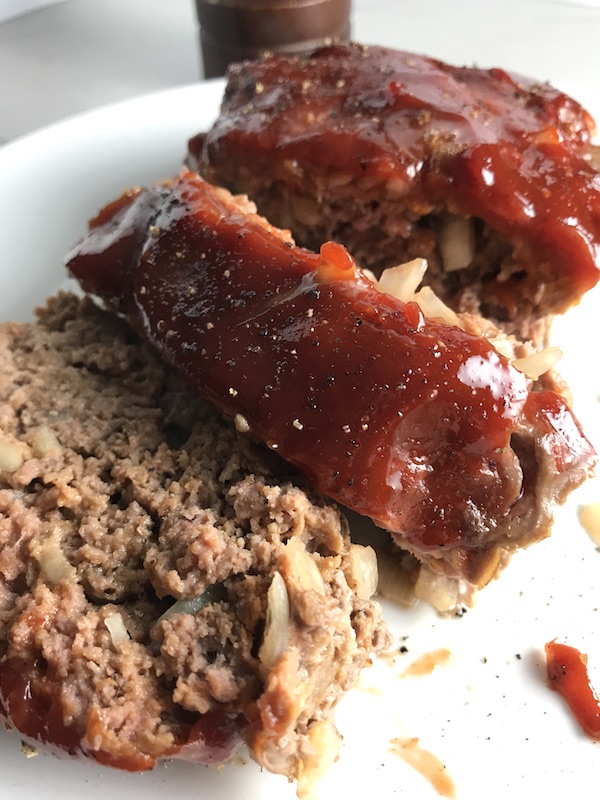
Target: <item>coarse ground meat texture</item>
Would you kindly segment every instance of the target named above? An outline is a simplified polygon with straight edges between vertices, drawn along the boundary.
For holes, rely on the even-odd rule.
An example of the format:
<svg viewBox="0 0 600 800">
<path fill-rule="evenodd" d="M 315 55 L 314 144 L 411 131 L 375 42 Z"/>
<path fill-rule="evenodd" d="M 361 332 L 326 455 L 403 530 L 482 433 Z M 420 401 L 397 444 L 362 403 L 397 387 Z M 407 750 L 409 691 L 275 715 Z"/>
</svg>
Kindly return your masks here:
<svg viewBox="0 0 600 800">
<path fill-rule="evenodd" d="M 227 761 L 243 738 L 261 765 L 306 783 L 316 768 L 315 750 L 327 749 L 332 759 L 340 740 L 330 715 L 341 695 L 351 687 L 373 652 L 388 647 L 389 637 L 360 566 L 373 554 L 348 540 L 346 521 L 335 506 L 314 495 L 292 468 L 218 415 L 120 321 L 87 301 L 62 293 L 39 311 L 37 323 L 0 326 L 0 712 L 23 734 L 128 770 L 148 769 L 162 756 L 177 756 L 204 763 Z"/>
</svg>

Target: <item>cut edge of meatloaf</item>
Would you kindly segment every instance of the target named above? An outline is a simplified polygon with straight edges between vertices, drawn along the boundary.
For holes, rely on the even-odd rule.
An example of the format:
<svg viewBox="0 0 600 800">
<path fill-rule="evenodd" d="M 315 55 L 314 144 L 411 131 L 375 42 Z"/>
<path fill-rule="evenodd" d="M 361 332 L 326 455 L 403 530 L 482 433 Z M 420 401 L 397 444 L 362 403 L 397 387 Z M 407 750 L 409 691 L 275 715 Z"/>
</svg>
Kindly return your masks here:
<svg viewBox="0 0 600 800">
<path fill-rule="evenodd" d="M 39 311 L 37 323 L 0 325 L 0 711 L 23 735 L 92 757 L 104 764 L 131 770 L 150 769 L 159 757 L 179 757 L 202 763 L 225 763 L 244 739 L 258 763 L 305 786 L 322 763 L 336 757 L 340 739 L 331 716 L 337 701 L 355 682 L 372 654 L 389 646 L 389 635 L 372 596 L 377 578 L 373 550 L 349 542 L 347 523 L 336 506 L 315 495 L 291 467 L 243 433 L 243 420 L 235 427 L 205 403 L 120 320 L 74 295 L 60 294 Z"/>
<path fill-rule="evenodd" d="M 349 182 L 344 174 L 322 173 L 315 166 L 304 169 L 297 163 L 252 153 L 249 163 L 241 163 L 229 158 L 221 162 L 204 161 L 190 154 L 185 163 L 213 183 L 224 186 L 234 193 L 245 193 L 256 205 L 259 213 L 277 227 L 289 230 L 298 246 L 317 251 L 326 240 L 342 243 L 361 266 L 379 276 L 385 269 L 418 258 L 425 258 L 429 266 L 423 282 L 456 312 L 480 315 L 493 322 L 506 332 L 541 347 L 548 345 L 548 333 L 554 314 L 541 314 L 535 309 L 540 296 L 549 290 L 559 298 L 564 291 L 559 281 L 552 290 L 546 285 L 534 286 L 522 280 L 524 273 L 523 260 L 506 237 L 481 220 L 459 216 L 442 207 L 432 207 L 425 211 L 405 202 L 392 188 L 366 175 L 363 183 Z M 486 287 L 492 279 L 500 281 L 507 287 L 503 305 L 494 301 Z M 449 269 L 445 265 L 444 250 L 449 247 L 468 263 L 465 267 Z"/>
</svg>

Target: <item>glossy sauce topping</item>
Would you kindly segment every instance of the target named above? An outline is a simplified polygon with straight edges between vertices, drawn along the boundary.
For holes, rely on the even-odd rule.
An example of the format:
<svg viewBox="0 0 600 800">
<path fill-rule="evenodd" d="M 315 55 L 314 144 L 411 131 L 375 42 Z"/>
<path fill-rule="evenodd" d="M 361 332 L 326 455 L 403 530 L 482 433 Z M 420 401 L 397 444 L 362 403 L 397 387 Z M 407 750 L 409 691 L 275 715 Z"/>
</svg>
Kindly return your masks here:
<svg viewBox="0 0 600 800">
<path fill-rule="evenodd" d="M 527 380 L 485 341 L 456 328 L 424 319 L 419 307 L 378 292 L 340 245 L 328 244 L 317 255 L 291 245 L 260 219 L 240 212 L 228 199 L 193 174 L 185 174 L 148 222 L 150 230 L 143 251 L 130 254 L 135 266 L 122 269 L 95 247 L 103 227 L 93 229 L 94 250 L 84 241 L 73 253 L 68 266 L 87 291 L 108 297 L 220 408 L 230 415 L 242 414 L 255 434 L 306 473 L 317 489 L 398 533 L 416 549 L 426 551 L 460 545 L 479 547 L 520 497 L 524 487 L 509 440 L 528 400 Z M 578 457 L 588 458 L 591 449 L 580 433 L 573 440 Z M 113 221 L 106 231 L 106 253 L 110 253 L 118 226 Z M 531 406 L 531 414 L 546 418 L 542 399 Z M 120 278 L 121 298 L 110 295 Z M 563 439 L 554 433 L 553 442 L 559 451 Z"/>
<path fill-rule="evenodd" d="M 591 685 L 587 669 L 587 656 L 575 648 L 553 641 L 546 644 L 547 675 L 550 687 L 563 696 L 583 731 L 591 738 L 595 740 L 600 740 L 600 698 Z"/>
<path fill-rule="evenodd" d="M 426 57 L 379 47 L 340 45 L 321 49 L 308 60 L 270 59 L 240 65 L 231 72 L 221 116 L 209 133 L 190 142 L 190 152 L 209 162 L 224 162 L 240 150 L 248 160 L 267 157 L 276 150 L 278 163 L 295 163 L 312 170 L 353 175 L 357 182 L 370 175 L 376 183 L 392 187 L 400 202 L 419 215 L 444 207 L 455 213 L 480 218 L 513 242 L 515 260 L 524 265 L 527 280 L 544 292 L 548 279 L 564 279 L 550 302 L 564 309 L 598 280 L 600 257 L 600 179 L 589 162 L 589 139 L 595 128 L 592 118 L 578 103 L 552 87 L 494 69 L 457 68 Z M 502 281 L 494 281 L 493 289 L 501 294 Z M 509 309 L 511 297 L 502 298 Z"/>
</svg>

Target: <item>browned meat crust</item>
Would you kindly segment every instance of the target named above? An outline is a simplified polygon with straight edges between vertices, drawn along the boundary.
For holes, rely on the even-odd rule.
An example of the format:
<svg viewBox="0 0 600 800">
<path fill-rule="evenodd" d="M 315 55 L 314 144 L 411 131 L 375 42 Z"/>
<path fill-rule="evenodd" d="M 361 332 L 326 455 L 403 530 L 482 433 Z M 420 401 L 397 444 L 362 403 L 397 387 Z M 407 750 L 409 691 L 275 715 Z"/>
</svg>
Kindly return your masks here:
<svg viewBox="0 0 600 800">
<path fill-rule="evenodd" d="M 455 310 L 479 313 L 500 322 L 506 330 L 542 342 L 546 332 L 544 317 L 564 311 L 598 280 L 597 250 L 600 239 L 600 180 L 589 162 L 593 121 L 577 102 L 549 86 L 494 70 L 454 67 L 429 58 L 378 47 L 343 45 L 320 49 L 308 60 L 274 57 L 231 67 L 220 117 L 210 131 L 191 140 L 189 164 L 208 179 L 249 195 L 272 224 L 291 229 L 298 244 L 315 249 L 330 238 L 345 244 L 361 265 L 376 271 L 421 255 L 430 261 L 426 280 Z"/>
<path fill-rule="evenodd" d="M 227 760 L 242 735 L 260 764 L 294 778 L 310 770 L 313 745 L 325 739 L 339 741 L 329 716 L 340 695 L 352 686 L 372 651 L 387 646 L 387 634 L 357 566 L 365 552 L 350 545 L 339 510 L 312 494 L 288 465 L 222 420 L 119 321 L 87 302 L 62 294 L 41 311 L 38 324 L 4 324 L 0 332 L 0 711 L 24 734 L 126 769 L 149 769 L 160 756 L 177 756 L 210 764 Z M 270 586 L 278 581 L 279 597 L 272 601 Z"/>
</svg>

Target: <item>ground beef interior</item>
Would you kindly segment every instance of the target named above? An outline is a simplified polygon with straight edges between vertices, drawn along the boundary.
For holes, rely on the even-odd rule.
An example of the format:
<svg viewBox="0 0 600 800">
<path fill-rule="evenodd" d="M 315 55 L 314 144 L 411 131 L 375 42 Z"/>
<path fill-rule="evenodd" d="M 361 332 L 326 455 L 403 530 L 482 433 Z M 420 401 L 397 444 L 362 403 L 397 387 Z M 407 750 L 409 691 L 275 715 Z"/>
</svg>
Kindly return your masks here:
<svg viewBox="0 0 600 800">
<path fill-rule="evenodd" d="M 148 769 L 163 756 L 177 756 L 204 763 L 225 762 L 244 738 L 258 762 L 276 772 L 306 781 L 315 765 L 314 751 L 327 743 L 332 754 L 340 741 L 330 714 L 341 695 L 353 685 L 372 652 L 388 647 L 388 634 L 357 566 L 366 552 L 348 539 L 347 526 L 337 507 L 314 495 L 292 468 L 219 416 L 119 320 L 86 301 L 64 294 L 50 300 L 35 323 L 0 326 L 0 712 L 24 735 L 92 756 L 103 763 L 131 770 Z"/>
<path fill-rule="evenodd" d="M 407 204 L 386 183 L 375 183 L 370 175 L 358 183 L 345 174 L 332 174 L 306 169 L 291 161 L 275 162 L 254 157 L 251 165 L 241 165 L 231 161 L 218 165 L 198 163 L 193 157 L 188 160 L 190 166 L 198 170 L 209 180 L 226 186 L 233 191 L 243 191 L 256 203 L 259 213 L 279 227 L 290 230 L 297 244 L 317 252 L 323 242 L 332 240 L 343 244 L 361 266 L 379 276 L 384 269 L 418 258 L 426 258 L 428 265 L 425 283 L 456 311 L 480 315 L 498 325 L 506 332 L 531 341 L 539 348 L 548 345 L 548 334 L 552 315 L 540 315 L 535 306 L 542 293 L 560 295 L 564 288 L 560 282 L 535 286 L 523 281 L 525 275 L 521 258 L 507 238 L 479 219 L 457 217 L 441 206 L 424 208 L 418 204 Z M 467 267 L 450 271 L 444 268 L 443 243 L 451 226 L 456 219 L 463 220 L 455 234 L 460 249 L 470 248 L 471 257 Z M 486 286 L 501 280 L 504 289 L 501 302 L 496 292 L 487 291 Z"/>
</svg>

